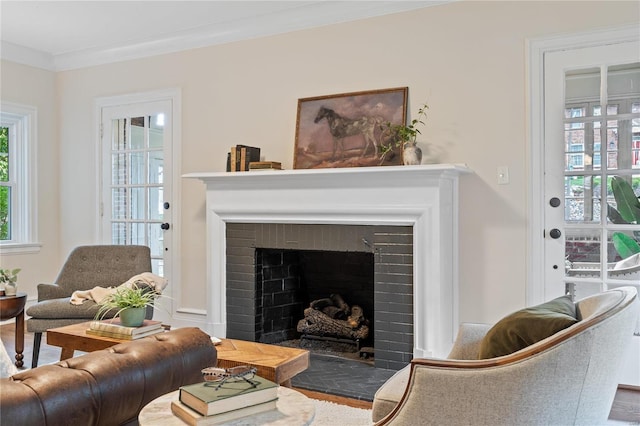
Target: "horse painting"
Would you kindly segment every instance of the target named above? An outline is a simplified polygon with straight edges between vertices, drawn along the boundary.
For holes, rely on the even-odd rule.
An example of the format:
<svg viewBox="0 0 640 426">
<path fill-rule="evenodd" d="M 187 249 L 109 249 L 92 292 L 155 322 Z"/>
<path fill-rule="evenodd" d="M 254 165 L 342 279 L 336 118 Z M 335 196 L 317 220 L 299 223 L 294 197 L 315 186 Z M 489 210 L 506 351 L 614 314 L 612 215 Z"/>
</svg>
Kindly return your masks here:
<svg viewBox="0 0 640 426">
<path fill-rule="evenodd" d="M 363 116 L 357 119 L 343 117 L 331 109 L 323 106 L 319 109 L 313 123 L 317 123 L 323 119 L 326 119 L 329 126 L 329 131 L 333 139 L 333 150 L 332 157 L 334 160 L 339 150 L 341 157 L 344 157 L 344 138 L 351 136 L 360 135 L 364 137 L 365 144 L 360 157 L 364 157 L 370 146 L 374 146 L 373 155 L 376 156 L 378 149 L 378 143 L 375 136 L 376 125 L 380 125 L 381 120 L 377 118 L 367 116 Z"/>
</svg>

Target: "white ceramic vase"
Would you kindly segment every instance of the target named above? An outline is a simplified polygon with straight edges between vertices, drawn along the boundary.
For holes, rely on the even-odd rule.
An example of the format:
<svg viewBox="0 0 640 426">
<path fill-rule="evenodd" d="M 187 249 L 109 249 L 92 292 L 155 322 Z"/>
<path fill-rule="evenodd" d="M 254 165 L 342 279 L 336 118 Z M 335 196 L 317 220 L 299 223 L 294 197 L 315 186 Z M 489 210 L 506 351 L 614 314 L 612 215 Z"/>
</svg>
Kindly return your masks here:
<svg viewBox="0 0 640 426">
<path fill-rule="evenodd" d="M 10 283 L 5 283 L 5 287 L 4 288 L 6 297 L 7 296 L 15 296 L 17 293 L 17 284 L 13 282 L 8 282 Z"/>
</svg>

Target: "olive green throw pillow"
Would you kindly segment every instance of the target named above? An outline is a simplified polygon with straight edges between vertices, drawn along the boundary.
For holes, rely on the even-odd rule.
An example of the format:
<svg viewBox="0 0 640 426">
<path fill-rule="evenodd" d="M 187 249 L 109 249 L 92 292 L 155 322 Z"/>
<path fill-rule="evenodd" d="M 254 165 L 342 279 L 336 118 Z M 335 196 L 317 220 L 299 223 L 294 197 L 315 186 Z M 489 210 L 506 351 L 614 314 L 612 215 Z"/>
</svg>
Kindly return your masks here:
<svg viewBox="0 0 640 426">
<path fill-rule="evenodd" d="M 481 343 L 478 359 L 487 359 L 510 354 L 546 338 L 568 327 L 577 322 L 575 305 L 568 296 L 563 296 L 537 306 L 526 308 L 513 313 L 504 318 L 494 325 L 488 332 Z"/>
</svg>

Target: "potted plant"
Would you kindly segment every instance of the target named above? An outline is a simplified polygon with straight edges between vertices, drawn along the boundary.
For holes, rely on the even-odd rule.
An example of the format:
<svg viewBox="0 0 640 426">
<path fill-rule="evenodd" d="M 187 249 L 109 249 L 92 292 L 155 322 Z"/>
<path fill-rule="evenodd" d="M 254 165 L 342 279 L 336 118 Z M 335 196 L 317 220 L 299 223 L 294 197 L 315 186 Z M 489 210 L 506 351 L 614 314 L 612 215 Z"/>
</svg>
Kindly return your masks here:
<svg viewBox="0 0 640 426">
<path fill-rule="evenodd" d="M 17 274 L 21 271 L 20 267 L 15 269 L 0 269 L 0 285 L 4 291 L 6 295 L 11 296 L 16 295 L 17 291 Z"/>
<path fill-rule="evenodd" d="M 421 149 L 417 147 L 417 136 L 421 133 L 418 127 L 426 123 L 428 104 L 424 103 L 418 110 L 418 116 L 411 120 L 410 124 L 394 124 L 388 121 L 384 125 L 381 139 L 389 143 L 380 143 L 381 161 L 390 152 L 395 148 L 402 147 L 403 151 L 403 165 L 416 165 L 421 163 L 422 155 Z"/>
<path fill-rule="evenodd" d="M 154 300 L 160 295 L 155 291 L 148 287 L 134 285 L 130 287 L 120 287 L 113 293 L 100 302 L 100 307 L 95 319 L 103 319 L 109 311 L 117 310 L 113 317 L 120 317 L 122 326 L 131 327 L 138 327 L 144 322 L 147 307 L 154 306 Z"/>
</svg>

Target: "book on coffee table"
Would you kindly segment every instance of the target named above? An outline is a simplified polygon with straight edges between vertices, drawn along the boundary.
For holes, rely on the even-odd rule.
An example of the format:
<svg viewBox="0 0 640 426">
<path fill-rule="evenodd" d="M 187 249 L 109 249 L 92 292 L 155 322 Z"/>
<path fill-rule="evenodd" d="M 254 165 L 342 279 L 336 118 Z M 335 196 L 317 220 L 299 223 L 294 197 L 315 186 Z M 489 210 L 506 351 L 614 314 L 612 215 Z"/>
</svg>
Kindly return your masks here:
<svg viewBox="0 0 640 426">
<path fill-rule="evenodd" d="M 217 389 L 218 382 L 204 382 L 180 387 L 179 394 L 179 401 L 201 414 L 207 416 L 218 414 L 276 400 L 278 396 L 278 384 L 258 376 L 254 376 L 251 381 L 255 382 L 255 387 L 240 378 L 228 379 Z"/>
<path fill-rule="evenodd" d="M 89 328 L 86 331 L 87 334 L 98 336 L 124 340 L 136 340 L 145 337 L 164 332 L 164 328 L 156 328 L 148 330 L 144 332 L 133 334 L 124 334 L 103 330 L 96 330 Z"/>
<path fill-rule="evenodd" d="M 176 400 L 171 402 L 171 410 L 173 414 L 191 426 L 216 425 L 232 421 L 244 417 L 261 413 L 267 411 L 277 409 L 277 400 L 274 400 L 214 415 L 204 416 L 181 402 Z"/>
<path fill-rule="evenodd" d="M 97 331 L 103 331 L 113 333 L 120 335 L 135 335 L 147 333 L 152 330 L 157 330 L 162 328 L 162 324 L 161 321 L 145 319 L 142 325 L 137 327 L 128 327 L 121 324 L 120 318 L 114 318 L 110 319 L 90 321 L 89 329 Z"/>
</svg>

